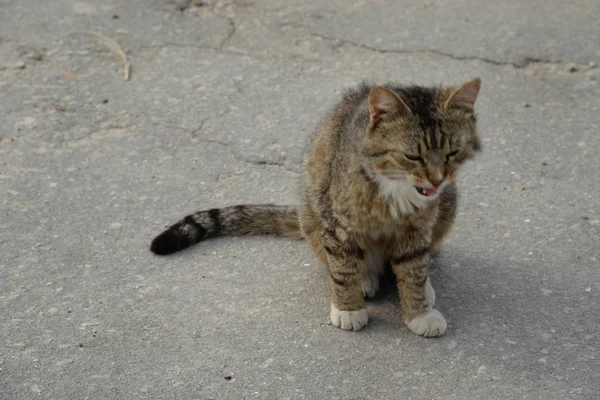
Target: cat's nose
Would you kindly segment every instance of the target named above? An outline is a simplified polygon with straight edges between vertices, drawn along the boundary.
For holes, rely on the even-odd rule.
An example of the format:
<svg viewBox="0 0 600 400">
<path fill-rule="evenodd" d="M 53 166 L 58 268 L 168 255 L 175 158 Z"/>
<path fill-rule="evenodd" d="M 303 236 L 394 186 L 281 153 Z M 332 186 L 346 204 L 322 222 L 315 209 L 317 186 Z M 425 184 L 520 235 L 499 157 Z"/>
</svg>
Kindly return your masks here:
<svg viewBox="0 0 600 400">
<path fill-rule="evenodd" d="M 432 176 L 429 177 L 429 181 L 437 188 L 438 187 L 443 183 L 444 179 L 444 178 L 441 173 L 437 173 L 436 175 Z"/>
</svg>

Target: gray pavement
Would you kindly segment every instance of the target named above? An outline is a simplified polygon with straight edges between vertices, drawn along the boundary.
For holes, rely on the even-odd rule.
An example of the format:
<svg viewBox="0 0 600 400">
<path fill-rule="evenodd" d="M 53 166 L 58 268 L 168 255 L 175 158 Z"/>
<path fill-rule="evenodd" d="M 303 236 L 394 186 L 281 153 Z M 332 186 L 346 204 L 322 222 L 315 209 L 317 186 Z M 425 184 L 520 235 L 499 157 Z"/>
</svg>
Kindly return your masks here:
<svg viewBox="0 0 600 400">
<path fill-rule="evenodd" d="M 596 1 L 366 1 L 270 0 L 249 2 L 140 0 L 114 1 L 0 0 L 0 371 L 0 399 L 600 399 L 600 185 L 600 67 L 600 2 Z M 462 201 L 455 231 L 431 270 L 440 309 L 450 323 L 445 337 L 427 340 L 411 334 L 401 321 L 397 296 L 390 287 L 369 304 L 370 325 L 360 333 L 345 332 L 328 325 L 328 295 L 323 273 L 303 242 L 263 237 L 213 240 L 168 258 L 155 257 L 147 250 L 152 237 L 187 213 L 202 208 L 252 202 L 296 203 L 305 140 L 345 87 L 366 79 L 426 84 L 456 84 L 480 75 L 484 85 L 477 105 L 485 152 L 461 176 Z M 121 59 L 88 32 L 109 36 L 122 47 L 131 63 L 131 79 L 124 81 Z"/>
</svg>

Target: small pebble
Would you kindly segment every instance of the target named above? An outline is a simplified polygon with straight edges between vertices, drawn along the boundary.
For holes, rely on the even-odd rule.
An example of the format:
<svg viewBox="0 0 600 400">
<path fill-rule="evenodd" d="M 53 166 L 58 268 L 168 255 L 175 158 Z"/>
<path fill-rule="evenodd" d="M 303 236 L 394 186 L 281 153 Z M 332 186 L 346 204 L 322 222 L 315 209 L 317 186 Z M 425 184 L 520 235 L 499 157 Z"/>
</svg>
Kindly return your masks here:
<svg viewBox="0 0 600 400">
<path fill-rule="evenodd" d="M 576 72 L 580 69 L 579 68 L 575 63 L 569 63 L 566 68 L 567 72 L 572 73 Z"/>
<path fill-rule="evenodd" d="M 175 0 L 174 2 L 181 12 L 189 7 L 189 1 L 187 0 Z"/>
</svg>

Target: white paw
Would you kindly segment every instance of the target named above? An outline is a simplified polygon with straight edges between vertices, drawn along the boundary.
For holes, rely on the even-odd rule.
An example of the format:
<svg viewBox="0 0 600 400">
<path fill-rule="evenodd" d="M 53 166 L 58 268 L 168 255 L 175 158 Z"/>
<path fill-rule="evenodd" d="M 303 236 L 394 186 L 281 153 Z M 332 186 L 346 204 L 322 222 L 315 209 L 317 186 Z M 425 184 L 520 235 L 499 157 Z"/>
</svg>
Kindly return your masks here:
<svg viewBox="0 0 600 400">
<path fill-rule="evenodd" d="M 442 314 L 438 310 L 432 309 L 416 317 L 407 324 L 408 328 L 416 334 L 425 337 L 433 337 L 442 335 L 446 329 L 447 324 Z"/>
<path fill-rule="evenodd" d="M 379 274 L 364 274 L 362 280 L 362 288 L 363 296 L 370 298 L 374 297 L 376 293 L 379 289 Z"/>
<path fill-rule="evenodd" d="M 361 309 L 353 311 L 344 311 L 340 310 L 331 303 L 331 313 L 330 318 L 333 325 L 341 328 L 345 330 L 351 330 L 358 331 L 363 327 L 367 325 L 368 319 L 368 313 L 365 307 Z"/>
<path fill-rule="evenodd" d="M 430 282 L 430 278 L 427 278 L 425 286 L 426 297 L 427 299 L 429 309 L 431 309 L 434 307 L 436 298 L 435 296 L 435 292 Z"/>
</svg>

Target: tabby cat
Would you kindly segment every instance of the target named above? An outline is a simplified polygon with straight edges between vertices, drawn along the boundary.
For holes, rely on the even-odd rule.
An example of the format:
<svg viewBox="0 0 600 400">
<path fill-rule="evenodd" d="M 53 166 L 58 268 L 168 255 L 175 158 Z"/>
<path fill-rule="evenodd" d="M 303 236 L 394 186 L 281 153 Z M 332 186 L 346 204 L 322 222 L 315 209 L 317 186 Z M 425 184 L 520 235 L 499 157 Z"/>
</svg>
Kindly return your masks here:
<svg viewBox="0 0 600 400">
<path fill-rule="evenodd" d="M 379 287 L 379 278 L 385 267 L 390 265 L 396 277 L 403 317 L 409 329 L 418 335 L 429 337 L 442 335 L 447 327 L 442 314 L 434 308 L 435 294 L 428 277 L 428 264 L 452 226 L 456 212 L 457 188 L 454 182 L 460 166 L 480 149 L 480 140 L 477 134 L 474 106 L 482 82 L 477 78 L 456 87 L 427 87 L 390 84 L 379 86 L 364 84 L 345 93 L 341 101 L 325 117 L 310 142 L 305 159 L 305 184 L 299 207 L 270 205 L 241 205 L 203 211 L 187 216 L 154 239 L 150 248 L 155 254 L 164 255 L 172 253 L 209 238 L 253 234 L 271 234 L 306 238 L 317 258 L 327 266 L 331 296 L 331 323 L 346 330 L 359 330 L 369 322 L 364 298 L 374 296 Z"/>
</svg>

